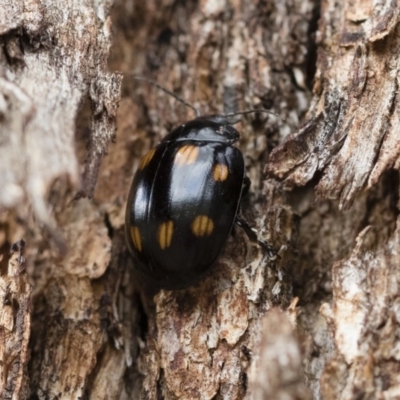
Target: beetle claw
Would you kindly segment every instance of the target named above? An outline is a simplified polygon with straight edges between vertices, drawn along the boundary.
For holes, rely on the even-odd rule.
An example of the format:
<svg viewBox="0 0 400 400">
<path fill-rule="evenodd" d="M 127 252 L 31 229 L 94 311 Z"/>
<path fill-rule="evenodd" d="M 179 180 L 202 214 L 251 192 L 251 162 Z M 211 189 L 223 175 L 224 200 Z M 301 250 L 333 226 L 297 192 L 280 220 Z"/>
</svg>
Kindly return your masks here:
<svg viewBox="0 0 400 400">
<path fill-rule="evenodd" d="M 235 222 L 237 226 L 244 230 L 250 241 L 256 243 L 262 247 L 268 253 L 268 257 L 272 260 L 279 258 L 278 252 L 277 252 L 276 248 L 262 240 L 257 237 L 257 235 L 249 225 L 241 217 L 237 216 L 236 217 Z"/>
</svg>

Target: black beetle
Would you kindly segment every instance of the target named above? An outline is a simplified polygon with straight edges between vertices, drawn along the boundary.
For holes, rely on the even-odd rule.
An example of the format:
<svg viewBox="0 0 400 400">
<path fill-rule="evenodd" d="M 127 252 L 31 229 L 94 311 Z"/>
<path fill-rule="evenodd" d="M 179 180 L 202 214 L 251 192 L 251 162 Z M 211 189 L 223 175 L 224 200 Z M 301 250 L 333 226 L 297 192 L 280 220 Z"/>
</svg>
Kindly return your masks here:
<svg viewBox="0 0 400 400">
<path fill-rule="evenodd" d="M 249 238 L 266 248 L 271 254 L 275 254 L 273 248 L 257 238 L 256 234 L 238 215 L 239 205 L 243 192 L 249 189 L 250 182 L 246 176 L 243 155 L 233 144 L 239 139 L 239 133 L 228 120 L 228 116 L 217 115 L 199 117 L 180 126 L 169 133 L 157 146 L 149 151 L 142 159 L 133 181 L 128 198 L 125 227 L 127 241 L 129 249 L 137 261 L 136 266 L 147 278 L 154 287 L 168 289 L 180 289 L 185 288 L 199 281 L 216 259 L 228 237 L 234 223 L 243 228 Z"/>
</svg>

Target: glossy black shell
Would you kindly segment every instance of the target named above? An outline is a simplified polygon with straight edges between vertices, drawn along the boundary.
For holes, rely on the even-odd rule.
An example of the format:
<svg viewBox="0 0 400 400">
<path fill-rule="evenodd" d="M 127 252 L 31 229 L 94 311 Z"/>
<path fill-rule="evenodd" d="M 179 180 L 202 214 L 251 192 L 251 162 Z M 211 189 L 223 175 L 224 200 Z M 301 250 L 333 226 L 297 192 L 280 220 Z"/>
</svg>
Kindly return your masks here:
<svg viewBox="0 0 400 400">
<path fill-rule="evenodd" d="M 168 289 L 181 289 L 196 283 L 211 266 L 220 252 L 231 230 L 239 207 L 245 171 L 242 153 L 232 145 L 239 137 L 239 132 L 221 115 L 194 119 L 172 131 L 153 149 L 144 156 L 136 173 L 129 194 L 126 215 L 126 234 L 128 246 L 136 261 L 135 265 L 156 287 Z"/>
</svg>

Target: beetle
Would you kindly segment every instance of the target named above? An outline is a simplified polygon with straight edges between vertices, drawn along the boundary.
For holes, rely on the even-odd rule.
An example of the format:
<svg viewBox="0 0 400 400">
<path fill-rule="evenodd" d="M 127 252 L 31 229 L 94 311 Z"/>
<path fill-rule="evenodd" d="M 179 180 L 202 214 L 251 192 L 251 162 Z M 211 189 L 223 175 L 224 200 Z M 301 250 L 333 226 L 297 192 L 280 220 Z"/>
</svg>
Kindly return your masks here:
<svg viewBox="0 0 400 400">
<path fill-rule="evenodd" d="M 227 118 L 237 114 L 223 115 L 200 116 L 175 128 L 142 158 L 133 180 L 127 202 L 125 229 L 127 244 L 136 261 L 135 266 L 152 286 L 169 290 L 182 289 L 197 283 L 213 265 L 226 241 L 235 223 L 244 230 L 250 240 L 257 242 L 269 252 L 271 256 L 276 255 L 273 247 L 258 239 L 256 234 L 238 214 L 242 194 L 248 190 L 250 182 L 246 175 L 243 155 L 241 151 L 232 145 L 239 140 L 239 133 Z"/>
</svg>

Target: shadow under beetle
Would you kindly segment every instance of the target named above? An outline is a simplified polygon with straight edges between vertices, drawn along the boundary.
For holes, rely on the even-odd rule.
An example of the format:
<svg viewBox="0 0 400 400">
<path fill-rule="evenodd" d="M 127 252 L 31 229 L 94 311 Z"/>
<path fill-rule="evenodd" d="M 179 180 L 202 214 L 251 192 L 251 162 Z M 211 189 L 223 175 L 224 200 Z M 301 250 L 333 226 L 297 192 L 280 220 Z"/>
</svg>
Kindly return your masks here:
<svg viewBox="0 0 400 400">
<path fill-rule="evenodd" d="M 149 284 L 155 287 L 172 290 L 185 288 L 198 282 L 212 265 L 218 256 L 232 229 L 234 222 L 243 229 L 251 241 L 257 242 L 267 250 L 272 257 L 276 254 L 274 248 L 258 239 L 256 234 L 238 214 L 242 193 L 249 189 L 250 181 L 246 176 L 243 155 L 233 144 L 239 139 L 239 133 L 227 118 L 235 115 L 266 110 L 252 110 L 235 114 L 198 117 L 174 129 L 143 157 L 133 180 L 127 203 L 125 229 L 128 246 L 136 261 L 135 267 L 144 274 Z M 177 96 L 154 82 L 144 78 L 137 78 L 149 82 L 177 98 Z M 189 104 L 178 98 L 182 102 L 192 108 Z"/>
</svg>

